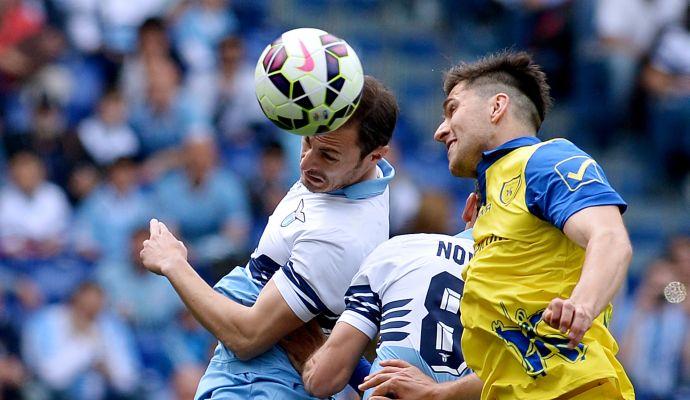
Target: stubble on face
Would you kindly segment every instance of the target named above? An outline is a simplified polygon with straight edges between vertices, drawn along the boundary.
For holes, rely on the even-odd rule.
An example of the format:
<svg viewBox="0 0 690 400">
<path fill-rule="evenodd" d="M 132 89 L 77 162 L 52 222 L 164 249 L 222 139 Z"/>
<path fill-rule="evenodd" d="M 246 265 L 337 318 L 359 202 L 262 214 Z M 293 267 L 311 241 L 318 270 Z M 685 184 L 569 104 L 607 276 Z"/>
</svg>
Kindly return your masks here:
<svg viewBox="0 0 690 400">
<path fill-rule="evenodd" d="M 465 88 L 464 84 L 460 83 L 448 94 L 447 108 L 444 113 L 448 119 L 448 126 L 450 139 L 446 141 L 448 148 L 449 171 L 456 177 L 477 177 L 477 166 L 485 149 L 485 136 L 482 118 L 484 114 L 485 100 L 473 90 Z"/>
</svg>

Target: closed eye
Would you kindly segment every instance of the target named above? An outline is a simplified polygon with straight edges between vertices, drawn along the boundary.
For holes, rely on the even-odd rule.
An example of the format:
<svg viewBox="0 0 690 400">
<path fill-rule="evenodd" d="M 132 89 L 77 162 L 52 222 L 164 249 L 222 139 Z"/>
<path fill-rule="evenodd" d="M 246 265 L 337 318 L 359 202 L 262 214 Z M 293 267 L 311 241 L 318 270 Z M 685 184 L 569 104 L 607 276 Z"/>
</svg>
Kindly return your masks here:
<svg viewBox="0 0 690 400">
<path fill-rule="evenodd" d="M 337 158 L 334 157 L 327 152 L 321 152 L 322 156 L 328 161 L 333 162 L 337 161 Z"/>
</svg>

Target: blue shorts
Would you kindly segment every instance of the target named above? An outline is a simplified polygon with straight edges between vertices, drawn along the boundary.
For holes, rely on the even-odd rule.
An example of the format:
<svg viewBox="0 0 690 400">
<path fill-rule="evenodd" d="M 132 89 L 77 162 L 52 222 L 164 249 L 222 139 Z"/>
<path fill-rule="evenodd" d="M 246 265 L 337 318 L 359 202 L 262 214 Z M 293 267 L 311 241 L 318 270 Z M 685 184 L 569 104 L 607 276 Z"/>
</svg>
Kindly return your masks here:
<svg viewBox="0 0 690 400">
<path fill-rule="evenodd" d="M 278 346 L 274 346 L 263 354 L 247 361 L 241 361 L 228 349 L 219 343 L 205 373 L 200 382 L 194 400 L 233 400 L 258 399 L 262 400 L 277 399 L 317 400 L 306 392 L 299 374 L 292 366 L 285 352 Z M 233 300 L 247 306 L 252 306 L 259 294 L 261 288 L 248 274 L 244 268 L 237 267 L 218 282 L 214 289 Z"/>
</svg>

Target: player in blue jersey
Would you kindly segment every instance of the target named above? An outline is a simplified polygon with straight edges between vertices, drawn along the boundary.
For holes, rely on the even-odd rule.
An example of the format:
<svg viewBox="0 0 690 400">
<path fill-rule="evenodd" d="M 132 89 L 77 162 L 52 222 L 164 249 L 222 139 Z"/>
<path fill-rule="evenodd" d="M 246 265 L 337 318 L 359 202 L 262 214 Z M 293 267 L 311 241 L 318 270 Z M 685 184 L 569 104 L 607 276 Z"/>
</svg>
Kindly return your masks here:
<svg viewBox="0 0 690 400">
<path fill-rule="evenodd" d="M 275 209 L 246 267 L 236 268 L 217 283 L 214 290 L 201 279 L 186 260 L 186 249 L 161 222 L 152 219 L 150 237 L 145 243 L 141 255 L 145 266 L 151 271 L 167 278 L 196 318 L 219 339 L 219 343 L 197 390 L 195 399 L 313 399 L 304 389 L 300 375 L 293 366 L 279 341 L 314 319 L 325 329 L 332 328 L 338 316 L 345 310 L 344 295 L 362 260 L 389 235 L 389 209 L 387 185 L 395 171 L 384 159 L 397 117 L 398 109 L 394 96 L 373 78 L 366 76 L 360 106 L 347 123 L 333 133 L 303 138 L 300 167 L 301 177 Z"/>
<path fill-rule="evenodd" d="M 460 346 L 462 331 L 459 306 L 464 284 L 461 278 L 462 269 L 469 263 L 473 253 L 473 243 L 470 229 L 477 214 L 477 196 L 473 193 L 468 199 L 463 215 L 469 229 L 454 237 L 436 234 L 417 234 L 397 236 L 378 246 L 364 261 L 346 294 L 346 310 L 341 316 L 327 341 L 306 363 L 303 378 L 308 391 L 319 397 L 325 397 L 341 390 L 347 383 L 368 343 L 380 332 L 376 358 L 370 372 L 374 373 L 381 370 L 380 363 L 385 360 L 402 360 L 422 371 L 436 383 L 447 383 L 437 386 L 430 398 L 441 399 L 446 388 L 461 393 L 467 399 L 479 399 L 482 383 L 466 366 Z M 373 389 L 365 391 L 364 399 L 368 399 L 372 394 Z"/>
</svg>

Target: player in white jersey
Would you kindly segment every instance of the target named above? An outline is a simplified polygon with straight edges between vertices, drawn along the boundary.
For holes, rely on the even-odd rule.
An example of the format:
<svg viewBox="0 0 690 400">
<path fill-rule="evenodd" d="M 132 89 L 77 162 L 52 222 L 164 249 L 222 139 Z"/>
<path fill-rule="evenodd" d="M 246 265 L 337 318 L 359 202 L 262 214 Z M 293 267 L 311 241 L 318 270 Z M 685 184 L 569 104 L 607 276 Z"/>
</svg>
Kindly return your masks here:
<svg viewBox="0 0 690 400">
<path fill-rule="evenodd" d="M 157 220 L 151 221 L 151 238 L 146 241 L 141 255 L 145 265 L 150 271 L 166 276 L 194 316 L 220 340 L 197 391 L 195 399 L 313 399 L 304 389 L 300 376 L 290 362 L 279 341 L 314 318 L 326 329 L 330 329 L 345 308 L 343 297 L 354 275 L 365 256 L 388 237 L 388 183 L 395 171 L 384 159 L 399 110 L 393 95 L 372 77 L 366 77 L 359 107 L 344 126 L 329 134 L 303 138 L 299 181 L 293 186 L 274 211 L 246 268 L 236 268 L 217 283 L 214 290 L 205 283 L 188 263 L 184 246 Z"/>
<path fill-rule="evenodd" d="M 325 397 L 338 391 L 346 384 L 367 344 L 380 333 L 376 359 L 371 369 L 371 374 L 379 370 L 381 361 L 394 359 L 403 360 L 420 370 L 437 383 L 454 381 L 454 385 L 463 385 L 468 398 L 480 398 L 481 382 L 465 365 L 460 345 L 462 330 L 459 306 L 464 284 L 461 278 L 462 269 L 469 263 L 473 253 L 473 243 L 470 229 L 456 236 L 433 234 L 414 234 L 395 237 L 378 246 L 364 261 L 346 294 L 346 310 L 341 316 L 327 341 L 306 363 L 303 378 L 308 391 L 318 397 Z M 472 194 L 468 199 L 463 217 L 470 228 L 476 217 L 476 195 Z M 367 390 L 363 396 L 366 400 L 374 390 Z"/>
</svg>

